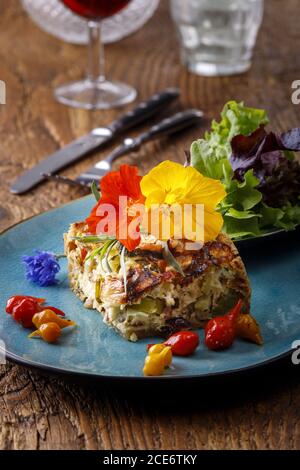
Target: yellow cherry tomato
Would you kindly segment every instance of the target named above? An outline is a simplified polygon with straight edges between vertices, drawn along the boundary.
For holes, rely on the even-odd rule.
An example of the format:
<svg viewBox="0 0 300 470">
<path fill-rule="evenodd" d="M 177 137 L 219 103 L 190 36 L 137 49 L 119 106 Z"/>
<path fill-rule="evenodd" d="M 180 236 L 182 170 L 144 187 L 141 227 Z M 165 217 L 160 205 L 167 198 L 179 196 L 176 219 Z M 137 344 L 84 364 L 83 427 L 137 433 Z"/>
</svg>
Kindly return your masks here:
<svg viewBox="0 0 300 470">
<path fill-rule="evenodd" d="M 53 343 L 57 341 L 61 335 L 61 329 L 56 323 L 50 322 L 51 323 L 46 323 L 41 325 L 39 329 L 29 335 L 30 338 L 39 336 L 40 337 L 45 341 L 49 343 Z"/>
<path fill-rule="evenodd" d="M 145 376 L 158 376 L 163 374 L 166 367 L 170 367 L 172 360 L 172 351 L 171 347 L 165 346 L 162 344 L 158 344 L 153 346 L 149 349 L 148 355 L 145 360 L 145 363 L 143 371 Z"/>
<path fill-rule="evenodd" d="M 145 360 L 145 363 L 143 371 L 145 376 L 158 376 L 163 375 L 164 371 L 165 368 L 164 363 L 159 355 L 155 355 L 151 355 L 153 356 L 148 355 Z"/>
<path fill-rule="evenodd" d="M 154 354 L 158 354 L 162 352 L 165 348 L 165 346 L 162 342 L 161 344 L 155 344 L 149 348 L 148 353 L 150 355 Z"/>
<path fill-rule="evenodd" d="M 153 345 L 149 350 L 147 354 L 151 356 L 155 354 L 159 354 L 163 361 L 165 365 L 165 367 L 169 367 L 172 361 L 172 348 L 163 344 L 155 344 L 157 345 Z"/>
<path fill-rule="evenodd" d="M 61 328 L 65 328 L 70 326 L 74 326 L 77 325 L 73 321 L 62 318 L 56 314 L 56 313 L 49 309 L 45 309 L 45 310 L 35 314 L 32 319 L 33 324 L 36 328 L 40 328 L 42 324 L 51 323 L 55 323 Z"/>
<path fill-rule="evenodd" d="M 254 317 L 249 314 L 240 314 L 236 321 L 236 332 L 237 336 L 255 343 L 259 345 L 263 345 L 263 339 L 260 328 Z"/>
</svg>

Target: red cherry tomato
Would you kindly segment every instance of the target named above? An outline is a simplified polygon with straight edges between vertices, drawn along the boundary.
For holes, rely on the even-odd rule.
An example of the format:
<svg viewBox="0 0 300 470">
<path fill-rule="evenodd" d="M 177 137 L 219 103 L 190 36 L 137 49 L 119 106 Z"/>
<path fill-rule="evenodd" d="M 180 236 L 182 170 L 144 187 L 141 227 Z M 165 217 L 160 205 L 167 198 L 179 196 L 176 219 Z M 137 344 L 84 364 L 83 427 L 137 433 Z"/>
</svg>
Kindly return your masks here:
<svg viewBox="0 0 300 470">
<path fill-rule="evenodd" d="M 43 304 L 45 301 L 46 300 L 42 298 L 38 298 L 30 296 L 25 296 L 17 295 L 9 298 L 6 305 L 6 311 L 8 314 L 12 314 L 13 312 L 13 308 L 21 301 L 25 299 L 28 299 L 33 301 L 39 304 Z"/>
<path fill-rule="evenodd" d="M 65 316 L 65 313 L 61 310 L 55 307 L 51 306 L 46 306 L 45 309 L 53 311 L 54 313 L 61 316 Z"/>
<path fill-rule="evenodd" d="M 35 314 L 42 311 L 43 307 L 39 304 L 31 299 L 25 298 L 16 304 L 12 311 L 12 315 L 15 321 L 21 324 L 25 328 L 29 328 L 33 327 L 32 319 Z"/>
<path fill-rule="evenodd" d="M 205 343 L 208 348 L 212 350 L 220 350 L 229 348 L 233 344 L 236 334 L 234 325 L 231 319 L 223 315 L 223 317 L 217 317 L 209 321 L 205 329 Z"/>
<path fill-rule="evenodd" d="M 226 315 L 227 316 L 234 322 L 236 321 L 238 316 L 240 315 L 243 304 L 243 300 L 241 298 L 237 303 Z"/>
<path fill-rule="evenodd" d="M 174 334 L 164 343 L 166 346 L 170 346 L 172 349 L 172 353 L 177 356 L 188 356 L 193 354 L 199 344 L 199 336 L 196 332 L 190 331 L 182 331 Z"/>
<path fill-rule="evenodd" d="M 24 296 L 18 295 L 12 297 L 8 299 L 6 307 L 6 312 L 12 315 L 15 321 L 19 323 L 25 328 L 30 328 L 34 327 L 32 320 L 33 316 L 37 313 L 42 311 L 45 307 L 42 305 L 46 302 L 44 298 L 38 298 L 30 296 Z M 59 309 L 55 307 L 50 306 L 46 308 L 52 311 L 56 314 L 61 316 L 65 316 L 65 313 Z"/>
<path fill-rule="evenodd" d="M 208 348 L 212 350 L 222 350 L 231 347 L 235 339 L 236 335 L 235 323 L 237 318 L 240 313 L 243 304 L 243 300 L 239 300 L 235 307 L 229 311 L 226 315 L 217 317 L 209 321 L 205 329 L 205 343 Z"/>
</svg>

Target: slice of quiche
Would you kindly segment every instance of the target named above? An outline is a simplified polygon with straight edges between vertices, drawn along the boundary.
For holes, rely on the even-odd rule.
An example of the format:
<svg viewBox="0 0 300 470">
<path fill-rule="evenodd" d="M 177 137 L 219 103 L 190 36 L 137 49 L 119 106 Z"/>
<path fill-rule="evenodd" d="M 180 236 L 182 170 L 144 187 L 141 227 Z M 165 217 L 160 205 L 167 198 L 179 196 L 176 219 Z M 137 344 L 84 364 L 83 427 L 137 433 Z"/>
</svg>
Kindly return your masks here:
<svg viewBox="0 0 300 470">
<path fill-rule="evenodd" d="M 227 236 L 220 234 L 217 239 L 205 244 L 201 249 L 188 251 L 188 244 L 183 241 L 172 240 L 168 242 L 168 253 L 180 268 L 176 269 L 166 260 L 165 248 L 162 243 L 149 236 L 143 236 L 140 244 L 135 252 L 127 253 L 122 263 L 118 244 L 110 245 L 109 253 L 104 254 L 106 242 L 94 244 L 86 237 L 87 231 L 86 223 L 73 223 L 65 237 L 65 250 L 68 260 L 69 275 L 71 288 L 84 303 L 84 307 L 98 310 L 103 316 L 103 321 L 128 340 L 135 341 L 143 337 L 159 336 L 166 337 L 175 332 L 183 329 L 203 327 L 213 316 L 223 314 L 233 306 L 240 297 L 244 299 L 245 310 L 249 310 L 251 290 L 245 267 L 234 244 Z"/>
</svg>

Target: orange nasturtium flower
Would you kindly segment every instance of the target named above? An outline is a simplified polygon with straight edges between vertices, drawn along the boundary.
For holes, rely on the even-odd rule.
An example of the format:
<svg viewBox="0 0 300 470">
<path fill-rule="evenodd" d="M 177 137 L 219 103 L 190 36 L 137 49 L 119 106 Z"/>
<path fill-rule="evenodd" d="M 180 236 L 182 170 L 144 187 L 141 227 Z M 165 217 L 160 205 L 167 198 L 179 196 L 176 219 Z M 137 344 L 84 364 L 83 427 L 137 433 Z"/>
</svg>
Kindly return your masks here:
<svg viewBox="0 0 300 470">
<path fill-rule="evenodd" d="M 220 181 L 205 177 L 192 167 L 185 167 L 180 164 L 169 161 L 164 161 L 149 172 L 141 181 L 141 190 L 146 199 L 145 203 L 147 211 L 143 224 L 151 234 L 162 240 L 167 240 L 168 236 L 164 234 L 164 227 L 168 226 L 171 238 L 183 238 L 196 242 L 206 242 L 215 239 L 220 232 L 223 224 L 223 217 L 215 208 L 226 195 L 224 188 Z M 201 238 L 197 237 L 201 232 Z"/>
<path fill-rule="evenodd" d="M 121 165 L 119 171 L 112 171 L 102 178 L 100 185 L 101 193 L 101 198 L 93 209 L 90 215 L 86 220 L 90 233 L 99 235 L 104 233 L 110 236 L 115 236 L 129 251 L 133 251 L 140 243 L 140 230 L 139 226 L 144 214 L 139 212 L 135 209 L 139 207 L 142 212 L 142 209 L 146 198 L 142 195 L 140 185 L 141 178 L 138 174 L 138 168 L 133 166 L 125 165 Z"/>
</svg>

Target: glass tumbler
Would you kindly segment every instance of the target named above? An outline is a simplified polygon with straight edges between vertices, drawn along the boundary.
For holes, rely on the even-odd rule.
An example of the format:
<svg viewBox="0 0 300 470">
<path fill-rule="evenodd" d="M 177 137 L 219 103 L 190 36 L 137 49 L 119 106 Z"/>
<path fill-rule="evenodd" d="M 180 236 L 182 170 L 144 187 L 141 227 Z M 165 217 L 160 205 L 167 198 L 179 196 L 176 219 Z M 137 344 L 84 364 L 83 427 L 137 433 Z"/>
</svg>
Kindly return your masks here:
<svg viewBox="0 0 300 470">
<path fill-rule="evenodd" d="M 248 70 L 251 65 L 252 56 L 258 32 L 262 22 L 264 7 L 264 0 L 171 0 L 171 12 L 177 28 L 180 41 L 182 62 L 187 66 L 190 71 L 200 75 L 208 76 L 229 75 L 242 73 Z"/>
</svg>

